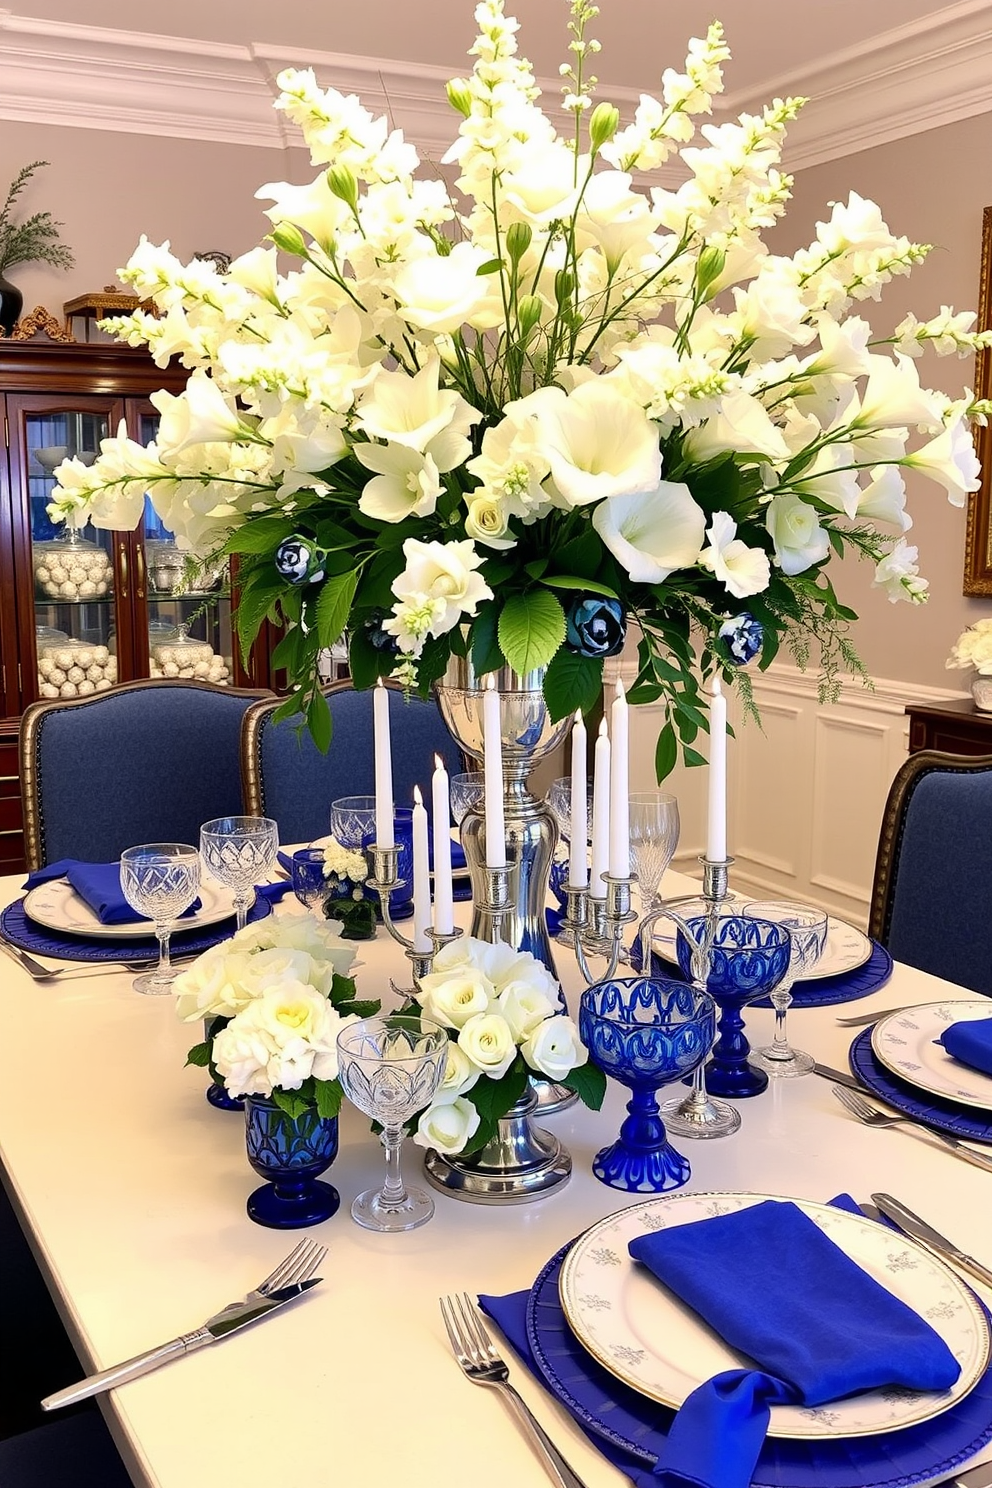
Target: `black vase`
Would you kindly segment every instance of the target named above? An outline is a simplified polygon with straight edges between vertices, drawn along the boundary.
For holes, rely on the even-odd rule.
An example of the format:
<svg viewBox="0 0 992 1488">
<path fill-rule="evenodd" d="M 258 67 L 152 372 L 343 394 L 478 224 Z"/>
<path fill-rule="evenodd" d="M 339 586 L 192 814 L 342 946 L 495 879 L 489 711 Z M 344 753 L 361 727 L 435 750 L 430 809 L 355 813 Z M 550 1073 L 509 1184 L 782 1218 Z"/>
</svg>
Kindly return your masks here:
<svg viewBox="0 0 992 1488">
<path fill-rule="evenodd" d="M 11 336 L 19 318 L 23 305 L 23 293 L 0 273 L 0 331 L 7 337 Z"/>
</svg>

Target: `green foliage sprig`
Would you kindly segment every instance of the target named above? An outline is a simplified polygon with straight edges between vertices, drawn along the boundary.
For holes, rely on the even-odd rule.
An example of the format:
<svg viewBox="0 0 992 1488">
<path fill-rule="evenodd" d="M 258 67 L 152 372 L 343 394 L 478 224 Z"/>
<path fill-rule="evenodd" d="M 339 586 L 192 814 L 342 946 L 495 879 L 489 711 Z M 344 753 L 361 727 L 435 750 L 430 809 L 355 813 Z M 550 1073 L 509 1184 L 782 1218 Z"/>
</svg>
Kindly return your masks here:
<svg viewBox="0 0 992 1488">
<path fill-rule="evenodd" d="M 20 263 L 39 262 L 64 270 L 71 268 L 75 261 L 72 251 L 60 240 L 59 230 L 64 224 L 56 221 L 48 211 L 35 213 L 19 223 L 12 220 L 12 212 L 19 197 L 36 171 L 50 162 L 39 160 L 22 167 L 11 183 L 0 214 L 0 274 Z"/>
</svg>

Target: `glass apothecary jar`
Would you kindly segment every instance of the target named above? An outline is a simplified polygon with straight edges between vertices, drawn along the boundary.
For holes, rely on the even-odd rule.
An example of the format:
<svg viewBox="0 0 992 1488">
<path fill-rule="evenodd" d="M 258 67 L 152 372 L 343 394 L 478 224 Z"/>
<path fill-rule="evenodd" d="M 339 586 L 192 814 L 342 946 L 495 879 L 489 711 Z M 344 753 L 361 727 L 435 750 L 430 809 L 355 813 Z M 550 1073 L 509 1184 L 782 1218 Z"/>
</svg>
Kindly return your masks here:
<svg viewBox="0 0 992 1488">
<path fill-rule="evenodd" d="M 113 567 L 110 555 L 105 548 L 83 538 L 73 529 L 53 540 L 34 543 L 32 556 L 36 598 L 59 604 L 108 598 L 113 593 Z"/>
<path fill-rule="evenodd" d="M 226 659 L 215 652 L 209 642 L 191 637 L 183 625 L 164 632 L 158 627 L 149 630 L 150 675 L 155 676 L 193 679 L 222 684 L 230 683 L 231 671 Z"/>
<path fill-rule="evenodd" d="M 43 640 L 39 633 L 37 640 L 38 652 L 38 683 L 40 696 L 45 699 L 84 697 L 110 688 L 117 681 L 117 661 L 107 645 L 65 638 Z"/>
</svg>

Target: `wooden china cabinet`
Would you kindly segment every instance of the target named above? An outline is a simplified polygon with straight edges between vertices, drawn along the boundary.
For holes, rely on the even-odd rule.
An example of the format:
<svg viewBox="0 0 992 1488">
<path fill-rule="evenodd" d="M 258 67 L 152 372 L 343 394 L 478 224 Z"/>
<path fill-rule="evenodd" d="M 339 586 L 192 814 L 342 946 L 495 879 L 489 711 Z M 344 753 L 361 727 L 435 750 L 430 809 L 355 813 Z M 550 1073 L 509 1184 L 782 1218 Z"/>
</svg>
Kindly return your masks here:
<svg viewBox="0 0 992 1488">
<path fill-rule="evenodd" d="M 67 455 L 95 458 L 101 439 L 116 433 L 122 419 L 130 436 L 145 444 L 154 437 L 158 417 L 148 397 L 159 387 L 178 393 L 188 374 L 180 367 L 159 370 L 145 351 L 106 343 L 63 343 L 0 339 L 0 409 L 5 437 L 0 476 L 0 872 L 14 872 L 24 865 L 17 746 L 20 713 L 38 697 L 84 696 L 121 682 L 157 675 L 178 675 L 187 662 L 198 666 L 197 676 L 238 686 L 269 686 L 269 638 L 265 636 L 245 669 L 230 631 L 232 602 L 224 574 L 203 574 L 196 592 L 183 592 L 182 560 L 147 500 L 144 520 L 135 532 L 99 532 L 89 526 L 76 536 L 51 523 L 46 509 L 54 483 L 53 469 Z M 85 790 L 85 762 L 80 763 L 80 788 Z"/>
</svg>

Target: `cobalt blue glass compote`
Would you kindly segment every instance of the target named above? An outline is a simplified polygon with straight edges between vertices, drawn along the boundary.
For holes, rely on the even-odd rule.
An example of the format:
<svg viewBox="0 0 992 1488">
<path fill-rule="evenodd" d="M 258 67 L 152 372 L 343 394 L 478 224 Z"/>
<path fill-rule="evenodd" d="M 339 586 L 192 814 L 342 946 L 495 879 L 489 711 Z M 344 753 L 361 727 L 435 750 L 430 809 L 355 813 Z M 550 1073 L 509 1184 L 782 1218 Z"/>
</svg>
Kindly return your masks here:
<svg viewBox="0 0 992 1488">
<path fill-rule="evenodd" d="M 783 924 L 737 915 L 723 915 L 717 921 L 710 950 L 707 989 L 721 1010 L 716 1042 L 705 1071 L 708 1092 L 722 1097 L 743 1098 L 759 1095 L 768 1085 L 768 1074 L 747 1062 L 750 1045 L 743 1031 L 742 1009 L 750 1002 L 770 993 L 784 979 L 790 964 L 791 947 L 789 933 Z M 675 942 L 679 966 L 686 977 L 692 976 L 692 949 L 681 929 Z M 704 916 L 687 920 L 687 928 L 697 943 L 707 927 Z"/>
<path fill-rule="evenodd" d="M 641 977 L 607 981 L 588 987 L 580 997 L 579 1033 L 594 1062 L 608 1075 L 633 1091 L 618 1140 L 598 1153 L 593 1162 L 593 1174 L 608 1186 L 639 1193 L 657 1193 L 681 1187 L 690 1177 L 690 1163 L 669 1143 L 656 1097 L 658 1088 L 693 1071 L 706 1056 L 715 1035 L 715 1008 L 713 998 L 693 986 L 673 980 Z"/>
</svg>

